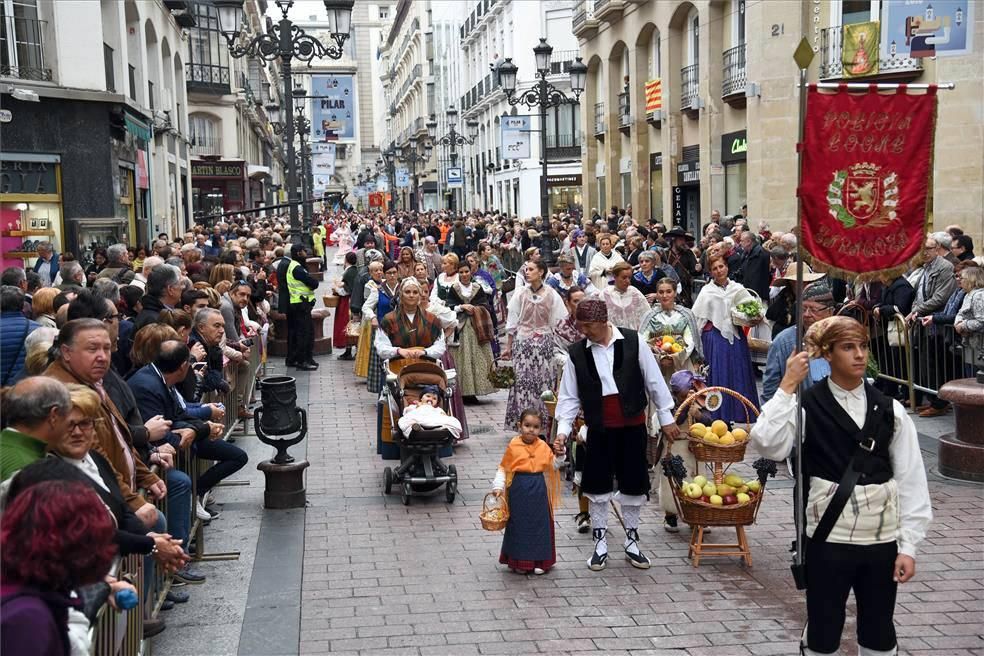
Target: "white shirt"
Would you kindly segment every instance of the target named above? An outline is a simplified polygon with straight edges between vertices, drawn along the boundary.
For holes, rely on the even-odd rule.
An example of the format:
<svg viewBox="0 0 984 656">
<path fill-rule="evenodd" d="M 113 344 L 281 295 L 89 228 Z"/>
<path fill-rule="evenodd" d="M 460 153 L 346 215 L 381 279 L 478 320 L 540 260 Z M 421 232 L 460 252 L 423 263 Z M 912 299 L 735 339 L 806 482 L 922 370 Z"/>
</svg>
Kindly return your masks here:
<svg viewBox="0 0 984 656">
<path fill-rule="evenodd" d="M 898 489 L 899 505 L 899 528 L 897 539 L 900 553 L 915 557 L 918 544 L 923 540 L 932 517 L 932 512 L 926 474 L 914 424 L 900 403 L 892 400 L 895 429 L 889 448 L 889 455 Z M 749 436 L 762 456 L 775 460 L 782 460 L 788 456 L 796 440 L 795 420 L 796 398 L 779 388 L 772 399 L 763 405 L 761 413 Z M 859 427 L 863 427 L 867 410 L 867 401 L 863 383 L 853 390 L 844 390 L 828 378 L 827 383 L 835 399 Z M 817 480 L 811 480 L 812 488 Z"/>
<path fill-rule="evenodd" d="M 639 363 L 649 400 L 656 406 L 659 425 L 665 426 L 673 423 L 673 401 L 657 362 L 652 352 L 641 336 L 637 334 L 638 342 Z M 574 421 L 581 408 L 581 402 L 578 395 L 576 371 L 569 354 L 567 353 L 556 408 L 556 416 L 558 423 L 558 434 L 569 435 Z M 625 339 L 620 330 L 610 324 L 613 337 L 607 346 L 588 340 L 587 344 L 596 366 L 601 384 L 603 396 L 615 395 L 619 393 L 613 375 L 616 340 Z"/>
<path fill-rule="evenodd" d="M 377 329 L 374 341 L 374 345 L 380 358 L 384 360 L 388 360 L 398 357 L 398 349 L 392 343 L 385 331 L 381 328 Z M 442 357 L 446 349 L 445 337 L 442 330 L 437 340 L 431 346 L 424 348 L 425 355 L 436 360 Z M 405 315 L 411 323 L 413 321 L 416 313 L 410 314 Z M 420 348 L 418 347 L 408 347 L 411 348 Z"/>
</svg>

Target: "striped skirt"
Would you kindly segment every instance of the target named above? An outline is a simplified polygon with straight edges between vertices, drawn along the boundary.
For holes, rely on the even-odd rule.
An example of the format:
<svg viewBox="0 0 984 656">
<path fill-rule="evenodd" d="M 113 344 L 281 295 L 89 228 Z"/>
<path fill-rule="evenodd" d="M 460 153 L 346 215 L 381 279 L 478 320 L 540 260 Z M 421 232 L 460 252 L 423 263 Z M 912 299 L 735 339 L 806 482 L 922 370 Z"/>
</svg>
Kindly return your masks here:
<svg viewBox="0 0 984 656">
<path fill-rule="evenodd" d="M 373 344 L 370 348 L 367 376 L 367 388 L 370 393 L 377 394 L 381 391 L 384 377 L 382 360 Z"/>
<path fill-rule="evenodd" d="M 375 335 L 375 330 L 368 321 L 363 321 L 357 348 L 356 358 L 354 362 L 354 372 L 357 377 L 366 378 L 368 374 L 370 354 Z"/>
<path fill-rule="evenodd" d="M 550 569 L 556 561 L 553 520 L 549 504 L 545 477 L 542 472 L 536 473 L 515 473 L 508 489 L 509 519 L 505 529 L 499 560 L 499 564 L 505 564 L 514 569 L 527 571 L 535 568 Z"/>
</svg>

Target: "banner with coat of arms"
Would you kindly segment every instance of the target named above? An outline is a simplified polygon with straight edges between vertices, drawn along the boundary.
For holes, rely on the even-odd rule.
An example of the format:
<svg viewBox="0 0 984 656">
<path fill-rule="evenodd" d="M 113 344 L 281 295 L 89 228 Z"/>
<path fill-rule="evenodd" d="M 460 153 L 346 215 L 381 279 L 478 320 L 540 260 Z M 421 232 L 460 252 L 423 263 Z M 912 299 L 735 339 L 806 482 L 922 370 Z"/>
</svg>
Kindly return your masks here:
<svg viewBox="0 0 984 656">
<path fill-rule="evenodd" d="M 846 86 L 832 92 L 809 85 L 802 157 L 802 244 L 810 260 L 834 272 L 870 279 L 883 272 L 900 271 L 921 254 L 931 182 L 937 99 L 935 86 L 924 92 L 906 93 L 904 86 L 895 92 L 848 92 Z"/>
</svg>

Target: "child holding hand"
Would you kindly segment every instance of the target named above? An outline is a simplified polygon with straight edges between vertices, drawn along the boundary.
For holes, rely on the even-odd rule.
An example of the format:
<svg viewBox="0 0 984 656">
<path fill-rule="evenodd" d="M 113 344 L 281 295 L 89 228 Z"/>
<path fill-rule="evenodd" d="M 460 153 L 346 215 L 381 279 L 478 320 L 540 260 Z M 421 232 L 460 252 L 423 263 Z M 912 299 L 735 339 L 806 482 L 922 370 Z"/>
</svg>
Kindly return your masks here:
<svg viewBox="0 0 984 656">
<path fill-rule="evenodd" d="M 558 470 L 563 461 L 563 450 L 557 454 L 540 436 L 540 419 L 538 411 L 528 408 L 522 412 L 519 421 L 520 434 L 510 441 L 494 478 L 492 493 L 497 496 L 507 494 L 510 514 L 503 539 L 499 562 L 507 565 L 515 572 L 525 574 L 545 574 L 556 562 L 553 513 L 560 499 L 561 481 Z"/>
</svg>

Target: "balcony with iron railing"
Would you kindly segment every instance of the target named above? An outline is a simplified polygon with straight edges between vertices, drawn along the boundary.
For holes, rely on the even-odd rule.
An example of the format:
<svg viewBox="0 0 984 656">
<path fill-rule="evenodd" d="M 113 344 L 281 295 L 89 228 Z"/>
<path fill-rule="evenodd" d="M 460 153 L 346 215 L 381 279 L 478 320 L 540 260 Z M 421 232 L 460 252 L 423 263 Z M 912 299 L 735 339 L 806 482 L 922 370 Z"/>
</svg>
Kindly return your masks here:
<svg viewBox="0 0 984 656">
<path fill-rule="evenodd" d="M 230 94 L 231 90 L 230 68 L 226 66 L 191 63 L 186 63 L 186 77 L 187 91 L 192 92 L 199 91 L 213 93 Z"/>
<path fill-rule="evenodd" d="M 52 81 L 52 69 L 45 66 L 44 35 L 47 25 L 46 21 L 19 17 L 3 14 L 0 26 L 0 77 L 10 77 L 25 80 Z"/>
<path fill-rule="evenodd" d="M 565 50 L 561 51 L 553 51 L 550 64 L 550 74 L 555 75 L 568 74 L 571 66 L 579 55 L 579 50 Z"/>
<path fill-rule="evenodd" d="M 747 85 L 746 62 L 746 44 L 741 44 L 723 52 L 723 65 L 722 98 L 727 98 L 735 96 L 744 96 L 744 92 Z"/>
<path fill-rule="evenodd" d="M 623 130 L 629 128 L 631 124 L 630 105 L 629 92 L 623 92 L 618 95 L 618 114 L 619 128 Z"/>
<path fill-rule="evenodd" d="M 832 26 L 821 31 L 819 76 L 821 80 L 835 80 L 844 78 L 842 26 Z M 923 70 L 922 60 L 898 55 L 892 51 L 888 53 L 880 53 L 877 74 L 869 77 L 884 77 L 893 79 L 910 80 L 917 78 Z"/>
<path fill-rule="evenodd" d="M 594 0 L 580 0 L 575 5 L 572 17 L 572 31 L 577 38 L 590 38 L 596 33 L 600 22 L 595 18 L 594 11 Z"/>
<path fill-rule="evenodd" d="M 191 152 L 193 156 L 222 156 L 222 143 L 221 136 L 217 135 L 198 135 L 192 134 Z"/>
<path fill-rule="evenodd" d="M 681 110 L 688 111 L 696 108 L 699 95 L 699 72 L 697 63 L 681 68 Z"/>
<path fill-rule="evenodd" d="M 606 133 L 605 116 L 605 102 L 594 104 L 594 134 L 597 136 L 602 136 Z"/>
<path fill-rule="evenodd" d="M 594 15 L 597 20 L 609 20 L 621 18 L 625 4 L 624 0 L 594 0 Z"/>
<path fill-rule="evenodd" d="M 552 134 L 548 132 L 546 136 L 546 153 L 548 161 L 567 160 L 579 159 L 581 155 L 581 137 L 579 133 L 567 134 Z"/>
</svg>

